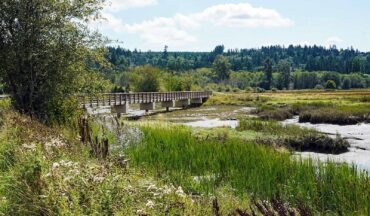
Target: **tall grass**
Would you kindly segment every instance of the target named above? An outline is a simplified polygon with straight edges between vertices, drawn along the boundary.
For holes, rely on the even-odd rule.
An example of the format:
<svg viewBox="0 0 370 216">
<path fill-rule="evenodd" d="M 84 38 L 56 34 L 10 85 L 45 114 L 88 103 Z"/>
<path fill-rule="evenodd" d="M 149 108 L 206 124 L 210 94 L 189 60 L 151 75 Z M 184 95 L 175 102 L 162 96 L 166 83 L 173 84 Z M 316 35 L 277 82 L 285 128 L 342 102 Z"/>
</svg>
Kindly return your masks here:
<svg viewBox="0 0 370 216">
<path fill-rule="evenodd" d="M 128 153 L 134 165 L 142 167 L 152 171 L 159 176 L 184 187 L 190 192 L 199 193 L 212 193 L 217 188 L 224 185 L 231 186 L 240 194 L 247 194 L 256 196 L 260 199 L 269 199 L 278 198 L 297 206 L 304 206 L 314 212 L 343 214 L 344 215 L 367 215 L 369 211 L 370 180 L 367 172 L 361 172 L 354 166 L 329 162 L 325 163 L 317 162 L 312 160 L 292 159 L 289 154 L 276 152 L 274 149 L 243 142 L 239 140 L 229 139 L 221 143 L 214 140 L 198 140 L 192 136 L 188 128 L 181 127 L 142 126 L 145 136 L 143 143 L 129 147 Z"/>
<path fill-rule="evenodd" d="M 347 152 L 350 145 L 349 142 L 338 135 L 336 138 L 332 138 L 313 129 L 304 128 L 294 125 L 284 125 L 276 121 L 271 120 L 265 121 L 257 119 L 241 119 L 239 125 L 236 130 L 243 131 L 255 131 L 261 133 L 267 138 L 263 138 L 263 136 L 257 140 L 258 143 L 267 144 L 272 143 L 282 145 L 297 151 L 311 151 L 323 153 L 328 153 L 337 154 Z"/>
</svg>

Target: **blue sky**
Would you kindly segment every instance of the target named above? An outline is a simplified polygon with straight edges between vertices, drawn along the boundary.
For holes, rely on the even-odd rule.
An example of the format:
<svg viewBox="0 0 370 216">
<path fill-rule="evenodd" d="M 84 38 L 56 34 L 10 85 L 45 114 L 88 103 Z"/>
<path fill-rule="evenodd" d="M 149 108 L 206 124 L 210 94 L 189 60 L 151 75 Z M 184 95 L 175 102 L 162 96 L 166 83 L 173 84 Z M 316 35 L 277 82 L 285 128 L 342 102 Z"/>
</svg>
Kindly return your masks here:
<svg viewBox="0 0 370 216">
<path fill-rule="evenodd" d="M 370 51 L 370 1 L 364 0 L 350 1 L 346 0 L 265 0 L 175 0 L 110 0 L 102 14 L 105 20 L 94 24 L 95 28 L 111 39 L 118 40 L 121 47 L 132 49 L 136 48 L 144 51 L 149 50 L 163 50 L 164 45 L 168 45 L 170 51 L 209 51 L 219 44 L 224 44 L 226 48 L 254 48 L 266 45 L 287 45 L 292 44 L 311 45 L 315 44 L 326 46 L 335 44 L 337 47 L 346 48 L 351 46 L 362 51 Z"/>
</svg>

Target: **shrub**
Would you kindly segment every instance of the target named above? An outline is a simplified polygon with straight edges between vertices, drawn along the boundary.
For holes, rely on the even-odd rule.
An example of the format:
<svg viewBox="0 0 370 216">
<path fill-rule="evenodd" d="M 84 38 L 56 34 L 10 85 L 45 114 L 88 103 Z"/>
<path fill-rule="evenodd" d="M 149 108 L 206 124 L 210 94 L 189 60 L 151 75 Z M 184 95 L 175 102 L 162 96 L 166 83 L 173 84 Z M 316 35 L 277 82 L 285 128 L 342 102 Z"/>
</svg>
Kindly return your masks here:
<svg viewBox="0 0 370 216">
<path fill-rule="evenodd" d="M 267 91 L 263 88 L 259 87 L 258 87 L 254 89 L 254 92 L 257 93 L 263 93 Z"/>
<path fill-rule="evenodd" d="M 245 92 L 250 93 L 248 92 L 253 92 L 253 88 L 251 87 L 246 87 L 245 90 Z"/>
<path fill-rule="evenodd" d="M 327 89 L 332 90 L 337 88 L 337 86 L 335 82 L 335 81 L 332 80 L 328 80 L 325 84 L 325 89 Z"/>
</svg>

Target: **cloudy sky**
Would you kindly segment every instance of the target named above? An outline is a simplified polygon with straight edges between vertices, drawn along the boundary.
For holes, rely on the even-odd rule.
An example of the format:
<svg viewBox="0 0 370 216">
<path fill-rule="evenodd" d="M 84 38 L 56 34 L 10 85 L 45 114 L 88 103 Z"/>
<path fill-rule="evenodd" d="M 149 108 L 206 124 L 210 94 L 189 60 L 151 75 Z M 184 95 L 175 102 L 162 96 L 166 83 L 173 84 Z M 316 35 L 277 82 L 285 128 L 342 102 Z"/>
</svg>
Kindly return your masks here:
<svg viewBox="0 0 370 216">
<path fill-rule="evenodd" d="M 316 44 L 326 46 L 334 44 L 344 48 L 352 46 L 357 49 L 364 51 L 370 51 L 370 1 L 366 0 L 251 0 L 245 1 L 241 0 L 111 0 L 103 11 L 104 21 L 92 25 L 112 40 L 117 40 L 120 46 L 131 49 L 150 50 L 163 50 L 164 45 L 168 45 L 170 51 L 209 51 L 219 44 L 223 44 L 228 48 L 254 48 L 266 45 L 287 45 L 292 44 L 311 45 Z"/>
</svg>

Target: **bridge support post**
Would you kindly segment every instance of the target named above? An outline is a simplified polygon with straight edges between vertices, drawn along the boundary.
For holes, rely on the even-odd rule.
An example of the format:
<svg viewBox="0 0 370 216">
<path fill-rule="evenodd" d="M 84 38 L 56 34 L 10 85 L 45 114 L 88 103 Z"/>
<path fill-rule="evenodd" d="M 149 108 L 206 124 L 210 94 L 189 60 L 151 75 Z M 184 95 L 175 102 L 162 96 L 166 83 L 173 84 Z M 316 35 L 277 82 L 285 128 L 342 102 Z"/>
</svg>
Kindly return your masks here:
<svg viewBox="0 0 370 216">
<path fill-rule="evenodd" d="M 174 107 L 174 101 L 165 101 L 161 103 L 161 104 L 164 109 L 165 107 L 167 112 L 168 112 L 170 108 Z"/>
<path fill-rule="evenodd" d="M 190 103 L 189 99 L 182 99 L 184 100 L 179 100 L 175 102 L 175 107 L 184 108 L 190 105 Z"/>
<path fill-rule="evenodd" d="M 129 104 L 124 104 L 122 105 L 115 105 L 111 107 L 111 112 L 113 113 L 117 113 L 118 115 L 119 117 L 120 115 L 120 114 L 124 113 L 128 113 L 127 112 L 129 108 Z"/>
<path fill-rule="evenodd" d="M 202 105 L 203 101 L 202 98 L 192 98 L 190 102 L 192 104 L 190 105 L 198 106 Z"/>
<path fill-rule="evenodd" d="M 150 110 L 154 110 L 155 108 L 155 102 L 150 102 L 152 103 L 141 103 L 140 106 L 140 110 L 145 110 L 147 112 Z"/>
</svg>

